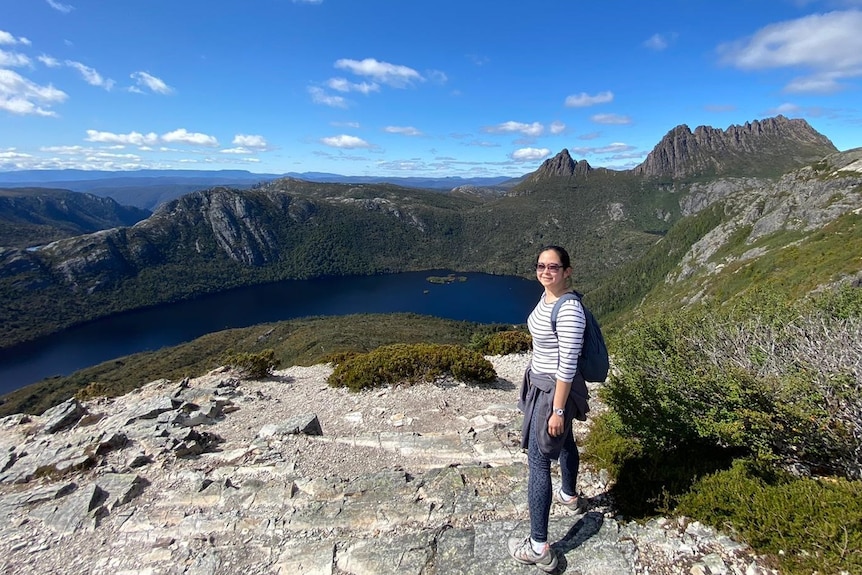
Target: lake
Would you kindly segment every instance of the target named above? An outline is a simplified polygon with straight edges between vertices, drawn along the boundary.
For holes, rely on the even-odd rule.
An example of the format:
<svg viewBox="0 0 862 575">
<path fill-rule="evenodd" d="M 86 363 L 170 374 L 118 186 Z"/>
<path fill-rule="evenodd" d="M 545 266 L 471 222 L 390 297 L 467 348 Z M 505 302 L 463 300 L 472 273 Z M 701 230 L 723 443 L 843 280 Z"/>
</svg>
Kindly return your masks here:
<svg viewBox="0 0 862 575">
<path fill-rule="evenodd" d="M 454 272 L 436 270 L 385 275 L 330 278 L 301 281 L 286 281 L 237 289 L 196 299 L 107 317 L 5 350 L 0 351 L 0 395 L 53 376 L 64 375 L 113 359 L 140 352 L 156 350 L 190 341 L 205 334 L 221 330 L 309 316 L 333 316 L 360 313 L 385 313 L 408 312 L 471 322 L 523 324 L 542 292 L 539 282 L 517 277 L 470 273 L 455 273 L 468 281 L 440 284 L 427 282 L 429 276 L 445 276 Z"/>
</svg>

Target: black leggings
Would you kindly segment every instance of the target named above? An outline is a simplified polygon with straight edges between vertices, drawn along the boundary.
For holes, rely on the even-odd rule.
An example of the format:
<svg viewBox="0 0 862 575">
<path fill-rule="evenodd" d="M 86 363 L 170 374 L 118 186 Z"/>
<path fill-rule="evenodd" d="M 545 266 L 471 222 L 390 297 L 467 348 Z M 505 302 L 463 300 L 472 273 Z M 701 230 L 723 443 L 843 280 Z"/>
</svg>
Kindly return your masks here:
<svg viewBox="0 0 862 575">
<path fill-rule="evenodd" d="M 551 460 L 540 451 L 537 439 L 540 425 L 546 427 L 548 422 L 536 416 L 535 407 L 539 402 L 534 402 L 534 409 L 528 441 L 528 462 L 529 468 L 528 491 L 528 504 L 530 513 L 531 531 L 531 538 L 538 543 L 547 542 L 550 508 L 552 503 Z M 579 467 L 579 455 L 572 430 L 565 437 L 559 459 L 562 479 L 562 490 L 571 495 L 577 495 L 577 478 Z"/>
</svg>

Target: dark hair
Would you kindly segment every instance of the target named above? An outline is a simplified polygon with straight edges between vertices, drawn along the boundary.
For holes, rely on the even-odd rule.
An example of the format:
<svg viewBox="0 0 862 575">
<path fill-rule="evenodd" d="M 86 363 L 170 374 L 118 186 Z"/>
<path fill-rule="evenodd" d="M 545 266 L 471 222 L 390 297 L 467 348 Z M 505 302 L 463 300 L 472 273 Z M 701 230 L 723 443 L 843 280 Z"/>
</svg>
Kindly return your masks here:
<svg viewBox="0 0 862 575">
<path fill-rule="evenodd" d="M 567 251 L 562 247 L 555 245 L 549 245 L 545 246 L 540 250 L 538 256 L 545 252 L 551 250 L 556 252 L 564 269 L 567 269 L 571 267 L 571 262 L 570 257 Z"/>
</svg>

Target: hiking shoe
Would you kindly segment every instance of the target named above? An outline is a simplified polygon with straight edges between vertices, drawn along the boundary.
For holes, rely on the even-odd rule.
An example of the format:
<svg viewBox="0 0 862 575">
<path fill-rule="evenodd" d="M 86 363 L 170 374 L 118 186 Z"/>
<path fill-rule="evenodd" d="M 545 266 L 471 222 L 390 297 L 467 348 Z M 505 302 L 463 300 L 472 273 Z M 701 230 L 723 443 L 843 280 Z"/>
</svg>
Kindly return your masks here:
<svg viewBox="0 0 862 575">
<path fill-rule="evenodd" d="M 513 559 L 519 563 L 527 565 L 534 565 L 541 570 L 547 573 L 551 573 L 556 570 L 558 563 L 558 559 L 554 550 L 549 545 L 541 555 L 534 552 L 529 537 L 523 540 L 516 538 L 510 538 L 508 541 L 509 552 Z"/>
<path fill-rule="evenodd" d="M 577 513 L 583 513 L 586 509 L 586 503 L 583 496 L 579 494 L 568 501 L 564 500 L 559 490 L 555 490 L 554 497 L 555 502 Z"/>
</svg>

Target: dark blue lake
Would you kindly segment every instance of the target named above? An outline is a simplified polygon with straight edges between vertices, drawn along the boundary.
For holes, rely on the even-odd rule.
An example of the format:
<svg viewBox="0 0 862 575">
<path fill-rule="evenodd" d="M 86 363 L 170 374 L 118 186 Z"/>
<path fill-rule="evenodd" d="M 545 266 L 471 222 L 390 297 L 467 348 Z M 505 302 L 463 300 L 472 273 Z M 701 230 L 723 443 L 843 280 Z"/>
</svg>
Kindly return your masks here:
<svg viewBox="0 0 862 575">
<path fill-rule="evenodd" d="M 439 270 L 364 277 L 332 278 L 303 281 L 287 281 L 238 289 L 193 300 L 105 318 L 0 352 L 0 395 L 54 375 L 65 375 L 119 357 L 176 345 L 215 331 L 301 317 L 343 315 L 358 313 L 384 313 L 407 312 L 473 322 L 523 324 L 542 292 L 542 288 L 537 282 L 517 277 L 457 272 L 468 280 L 449 284 L 434 284 L 427 281 L 428 276 L 444 276 L 451 272 Z"/>
</svg>

